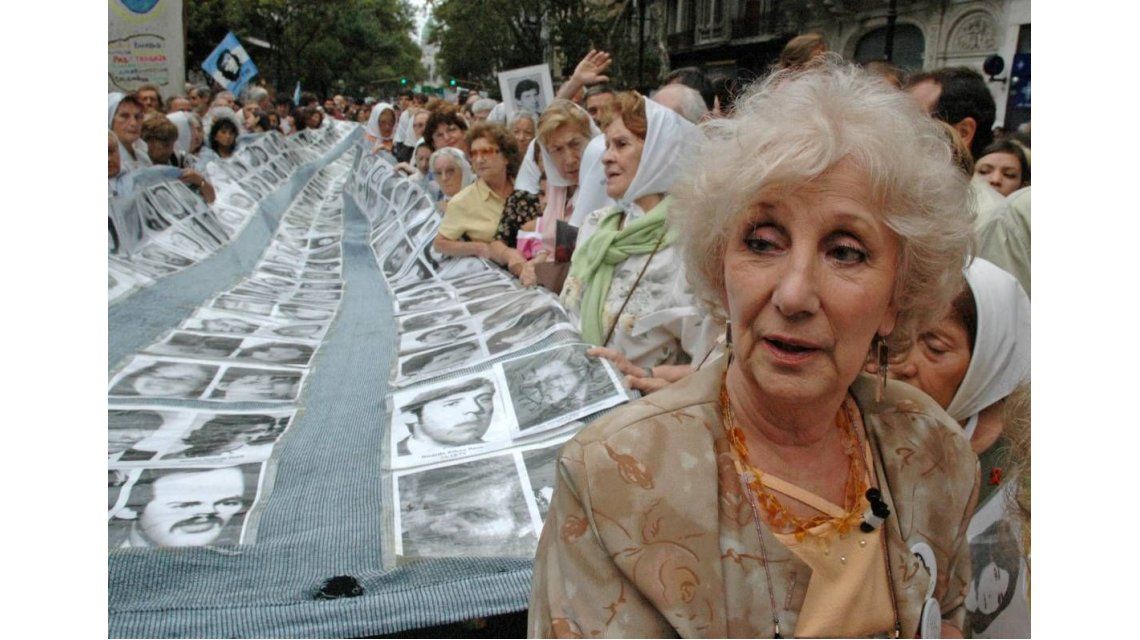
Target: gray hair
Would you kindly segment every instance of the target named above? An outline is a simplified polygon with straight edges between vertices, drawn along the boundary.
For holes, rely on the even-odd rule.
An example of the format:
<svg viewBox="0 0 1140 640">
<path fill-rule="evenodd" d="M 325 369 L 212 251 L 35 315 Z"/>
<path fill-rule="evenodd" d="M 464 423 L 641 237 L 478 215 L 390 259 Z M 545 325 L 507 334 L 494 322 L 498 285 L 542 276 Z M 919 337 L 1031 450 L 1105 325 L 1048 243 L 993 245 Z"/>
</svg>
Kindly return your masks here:
<svg viewBox="0 0 1140 640">
<path fill-rule="evenodd" d="M 463 152 L 452 147 L 443 147 L 433 152 L 429 159 L 429 170 L 434 171 L 437 159 L 443 157 L 454 163 L 461 170 L 462 176 L 462 187 L 465 187 L 474 182 L 474 175 L 472 169 Z"/>
<path fill-rule="evenodd" d="M 494 100 L 489 98 L 482 98 L 474 102 L 471 109 L 472 113 L 483 111 L 489 111 L 495 108 L 498 103 Z"/>
<path fill-rule="evenodd" d="M 691 87 L 678 83 L 674 83 L 665 86 L 655 92 L 652 98 L 659 103 L 672 109 L 685 119 L 695 124 L 699 124 L 709 111 L 700 93 Z M 675 106 L 672 100 L 664 103 L 657 99 L 661 93 L 677 92 L 677 102 Z"/>
<path fill-rule="evenodd" d="M 249 88 L 245 92 L 245 96 L 244 100 L 247 102 L 249 101 L 260 102 L 263 100 L 268 99 L 269 95 L 268 91 L 264 87 L 254 86 Z"/>
<path fill-rule="evenodd" d="M 526 109 L 520 109 L 511 114 L 508 120 L 508 128 L 512 128 L 517 121 L 525 118 L 531 120 L 536 132 L 537 130 L 538 116 L 532 112 Z"/>
<path fill-rule="evenodd" d="M 953 164 L 951 147 L 935 120 L 923 114 L 914 99 L 855 67 L 830 58 L 812 70 L 778 72 L 752 87 L 736 101 L 734 116 L 701 124 L 704 133 L 674 189 L 676 203 L 670 221 L 677 235 L 691 285 L 719 314 L 726 295 L 723 260 L 731 238 L 751 213 L 759 193 L 765 189 L 795 187 L 821 175 L 846 159 L 865 172 L 871 194 L 871 205 L 886 226 L 899 235 L 900 255 L 892 301 L 899 311 L 894 332 L 888 337 L 888 347 L 897 351 L 908 345 L 914 330 L 940 320 L 963 284 L 962 270 L 973 243 L 974 206 L 967 179 Z"/>
</svg>

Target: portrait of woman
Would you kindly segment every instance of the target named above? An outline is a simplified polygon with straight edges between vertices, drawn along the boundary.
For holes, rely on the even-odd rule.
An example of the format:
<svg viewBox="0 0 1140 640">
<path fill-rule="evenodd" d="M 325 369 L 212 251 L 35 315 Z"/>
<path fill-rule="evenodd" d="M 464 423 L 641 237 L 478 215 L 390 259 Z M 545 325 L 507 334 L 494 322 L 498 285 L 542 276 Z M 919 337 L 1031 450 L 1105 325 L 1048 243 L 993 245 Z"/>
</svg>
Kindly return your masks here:
<svg viewBox="0 0 1140 640">
<path fill-rule="evenodd" d="M 962 633 L 970 563 L 965 531 L 975 498 L 977 462 L 959 428 L 935 402 L 911 386 L 861 372 L 869 354 L 886 361 L 916 330 L 940 318 L 960 289 L 974 215 L 969 205 L 968 178 L 954 167 L 946 138 L 911 98 L 853 66 L 831 61 L 805 70 L 777 72 L 737 99 L 733 117 L 707 121 L 672 192 L 676 200 L 668 216 L 688 279 L 706 305 L 729 321 L 728 354 L 673 384 L 594 421 L 564 446 L 547 522 L 537 552 L 528 624 L 531 636 L 744 637 L 916 637 L 929 594 L 939 607 L 943 637 Z M 930 545 L 938 570 L 937 584 L 909 549 L 920 541 Z"/>
</svg>

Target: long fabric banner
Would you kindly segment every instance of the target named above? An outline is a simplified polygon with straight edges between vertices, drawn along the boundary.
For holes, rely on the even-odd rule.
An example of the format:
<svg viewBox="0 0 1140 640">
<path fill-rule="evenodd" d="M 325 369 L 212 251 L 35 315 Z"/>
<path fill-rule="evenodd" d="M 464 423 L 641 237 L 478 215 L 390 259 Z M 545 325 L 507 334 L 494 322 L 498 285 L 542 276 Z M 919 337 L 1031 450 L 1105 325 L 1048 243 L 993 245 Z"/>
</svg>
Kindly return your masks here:
<svg viewBox="0 0 1140 640">
<path fill-rule="evenodd" d="M 526 608 L 534 552 L 552 490 L 556 457 L 562 443 L 597 415 L 627 400 L 618 374 L 607 362 L 585 357 L 586 348 L 555 296 L 522 287 L 495 265 L 476 258 L 446 259 L 430 248 L 441 214 L 419 186 L 395 172 L 388 159 L 367 154 L 358 125 L 334 122 L 286 139 L 274 134 L 248 142 L 234 158 L 211 163 L 206 169 L 220 196 L 209 208 L 176 181 L 158 180 L 110 207 L 108 510 L 110 636 L 115 637 L 228 636 L 357 636 L 387 633 Z"/>
</svg>

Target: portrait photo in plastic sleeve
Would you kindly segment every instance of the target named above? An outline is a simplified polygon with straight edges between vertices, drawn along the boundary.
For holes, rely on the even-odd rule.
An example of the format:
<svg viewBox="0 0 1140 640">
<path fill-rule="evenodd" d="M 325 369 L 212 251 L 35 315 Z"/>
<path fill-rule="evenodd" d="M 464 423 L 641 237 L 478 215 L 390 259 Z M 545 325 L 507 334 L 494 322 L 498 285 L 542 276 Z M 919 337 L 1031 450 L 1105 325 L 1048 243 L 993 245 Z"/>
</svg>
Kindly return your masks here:
<svg viewBox="0 0 1140 640">
<path fill-rule="evenodd" d="M 469 317 L 465 308 L 461 307 L 453 307 L 453 308 L 406 315 L 397 318 L 397 326 L 401 334 L 421 331 L 429 328 L 451 323 Z"/>
<path fill-rule="evenodd" d="M 178 331 L 174 331 L 159 341 L 144 348 L 143 351 L 154 354 L 199 359 L 216 359 L 225 358 L 237 352 L 243 340 L 237 337 L 200 334 Z"/>
<path fill-rule="evenodd" d="M 479 339 L 472 339 L 400 357 L 397 362 L 397 372 L 395 383 L 399 386 L 405 386 L 409 384 L 470 366 L 488 357 L 484 347 Z"/>
<path fill-rule="evenodd" d="M 457 341 L 473 338 L 477 334 L 474 321 L 447 323 L 410 333 L 400 334 L 399 354 L 404 355 L 438 347 Z"/>
<path fill-rule="evenodd" d="M 318 344 L 312 343 L 305 343 L 294 341 L 269 340 L 258 338 L 251 338 L 243 340 L 238 351 L 230 356 L 230 360 L 257 363 L 276 366 L 307 367 L 311 360 Z"/>
<path fill-rule="evenodd" d="M 575 331 L 574 326 L 560 305 L 551 303 L 537 308 L 526 311 L 504 326 L 487 334 L 486 345 L 490 354 L 495 355 L 504 354 L 534 344 L 558 330 Z"/>
<path fill-rule="evenodd" d="M 220 369 L 217 364 L 189 361 L 158 358 L 147 356 L 135 356 L 112 379 L 109 386 L 109 395 L 115 397 L 196 399 L 201 398 Z"/>
<path fill-rule="evenodd" d="M 967 532 L 970 548 L 972 576 L 965 598 L 966 617 L 964 631 L 976 638 L 1030 638 L 1030 614 L 1028 592 L 1028 565 L 1022 545 L 1023 538 L 1019 518 L 1010 511 L 1009 506 L 1014 500 L 1009 494 L 1018 485 L 1014 479 L 1008 479 L 976 512 L 969 525 Z"/>
<path fill-rule="evenodd" d="M 259 491 L 259 482 L 264 462 L 229 466 L 148 468 L 129 473 L 127 483 L 120 490 L 126 497 L 110 515 L 108 537 L 109 549 L 169 547 L 226 546 L 253 542 L 242 537 L 246 516 L 256 502 Z"/>
<path fill-rule="evenodd" d="M 447 380 L 417 385 L 394 393 L 390 398 L 391 420 L 389 431 L 391 468 L 403 468 L 441 462 L 479 454 L 509 445 L 514 419 L 504 399 L 503 384 L 499 373 L 493 369 L 486 372 Z"/>
<path fill-rule="evenodd" d="M 246 316 L 231 312 L 207 308 L 198 308 L 194 315 L 183 322 L 180 328 L 187 331 L 217 335 L 250 336 L 270 327 L 278 326 L 276 322 L 266 319 L 256 320 Z"/>
<path fill-rule="evenodd" d="M 206 464 L 230 464 L 265 461 L 270 456 L 273 446 L 288 427 L 295 413 L 295 409 L 215 412 L 179 409 L 169 407 L 123 406 L 108 410 L 109 432 L 109 465 L 118 468 L 165 466 L 198 466 Z"/>
<path fill-rule="evenodd" d="M 396 475 L 393 482 L 394 499 L 399 508 L 395 510 L 396 554 L 403 557 L 533 557 L 538 541 L 536 529 L 513 453 Z"/>
<path fill-rule="evenodd" d="M 501 363 L 519 431 L 525 434 L 542 431 L 622 403 L 628 399 L 620 377 L 607 360 L 586 356 L 589 345 L 578 343 L 553 347 L 531 354 L 507 360 Z"/>
<path fill-rule="evenodd" d="M 228 367 L 220 373 L 206 399 L 229 402 L 294 402 L 298 397 L 307 369 L 262 368 L 245 365 Z"/>
</svg>

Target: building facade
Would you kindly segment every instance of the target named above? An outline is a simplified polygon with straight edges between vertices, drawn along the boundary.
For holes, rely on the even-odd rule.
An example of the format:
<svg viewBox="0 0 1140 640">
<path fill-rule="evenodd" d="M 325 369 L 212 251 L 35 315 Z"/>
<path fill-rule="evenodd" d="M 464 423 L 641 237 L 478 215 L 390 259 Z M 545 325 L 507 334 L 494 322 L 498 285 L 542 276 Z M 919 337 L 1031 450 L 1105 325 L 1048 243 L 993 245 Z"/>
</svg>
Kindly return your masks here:
<svg viewBox="0 0 1140 640">
<path fill-rule="evenodd" d="M 668 54 L 670 68 L 699 66 L 711 77 L 728 76 L 747 81 L 767 72 L 786 42 L 797 34 L 811 32 L 824 34 L 830 49 L 857 63 L 883 59 L 891 4 L 895 10 L 892 62 L 910 71 L 928 70 L 944 66 L 967 66 L 982 71 L 984 61 L 994 53 L 1002 57 L 1005 68 L 988 82 L 997 106 L 997 122 L 1013 128 L 1029 119 L 1030 97 L 1030 0 L 821 0 L 664 0 L 663 32 L 658 34 Z"/>
</svg>

